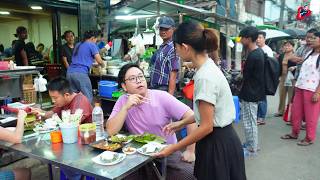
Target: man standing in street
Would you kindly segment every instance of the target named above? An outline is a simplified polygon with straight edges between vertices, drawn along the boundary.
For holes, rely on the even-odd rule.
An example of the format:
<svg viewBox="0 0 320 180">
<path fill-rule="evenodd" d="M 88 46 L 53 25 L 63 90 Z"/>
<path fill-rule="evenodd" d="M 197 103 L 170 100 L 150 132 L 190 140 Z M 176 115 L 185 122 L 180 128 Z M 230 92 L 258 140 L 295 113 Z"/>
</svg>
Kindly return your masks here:
<svg viewBox="0 0 320 180">
<path fill-rule="evenodd" d="M 173 41 L 172 40 L 172 36 L 174 31 L 175 23 L 173 19 L 169 17 L 164 16 L 159 19 L 159 25 L 160 35 L 163 40 L 163 42 L 158 51 L 154 55 L 151 60 L 152 67 L 151 72 L 151 79 L 150 84 L 152 89 L 157 89 L 167 91 L 172 95 L 174 94 L 176 87 L 177 82 L 178 72 L 180 68 L 180 63 L 179 58 L 176 54 Z"/>
<path fill-rule="evenodd" d="M 245 140 L 244 144 L 244 148 L 245 156 L 251 156 L 256 155 L 258 147 L 258 133 L 257 122 L 258 102 L 263 100 L 265 96 L 264 70 L 264 54 L 263 50 L 257 47 L 256 42 L 258 35 L 258 29 L 254 27 L 250 26 L 245 28 L 240 32 L 241 42 L 248 52 L 248 54 L 243 70 L 243 85 L 240 91 L 239 96 L 241 100 L 241 119 L 244 124 Z"/>
<path fill-rule="evenodd" d="M 264 96 L 263 100 L 258 103 L 257 121 L 257 125 L 264 125 L 265 123 L 265 119 L 267 112 L 267 106 L 268 108 L 266 96 Z M 265 44 L 265 41 L 266 33 L 262 31 L 259 31 L 258 33 L 258 37 L 256 41 L 257 46 L 262 49 L 264 53 L 268 55 L 270 57 L 275 57 L 273 56 L 273 52 L 272 50 L 269 46 Z"/>
</svg>

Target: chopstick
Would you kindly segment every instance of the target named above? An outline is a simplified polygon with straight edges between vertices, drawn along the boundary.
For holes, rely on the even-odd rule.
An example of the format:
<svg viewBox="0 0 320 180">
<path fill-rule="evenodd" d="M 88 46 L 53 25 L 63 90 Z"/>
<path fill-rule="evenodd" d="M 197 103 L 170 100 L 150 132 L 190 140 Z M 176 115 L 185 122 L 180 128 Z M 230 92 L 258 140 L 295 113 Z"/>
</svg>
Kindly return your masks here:
<svg viewBox="0 0 320 180">
<path fill-rule="evenodd" d="M 144 97 L 142 95 L 142 98 L 148 100 L 152 100 L 150 98 Z M 127 93 L 128 97 L 129 96 L 134 94 L 131 94 Z"/>
<path fill-rule="evenodd" d="M 24 124 L 28 127 L 29 126 L 26 120 L 24 120 Z"/>
<path fill-rule="evenodd" d="M 141 101 L 145 103 L 149 103 L 150 100 L 151 102 L 151 99 L 146 97 L 141 97 L 143 98 L 139 101 Z M 125 94 L 128 96 L 132 95 L 134 94 Z"/>
</svg>

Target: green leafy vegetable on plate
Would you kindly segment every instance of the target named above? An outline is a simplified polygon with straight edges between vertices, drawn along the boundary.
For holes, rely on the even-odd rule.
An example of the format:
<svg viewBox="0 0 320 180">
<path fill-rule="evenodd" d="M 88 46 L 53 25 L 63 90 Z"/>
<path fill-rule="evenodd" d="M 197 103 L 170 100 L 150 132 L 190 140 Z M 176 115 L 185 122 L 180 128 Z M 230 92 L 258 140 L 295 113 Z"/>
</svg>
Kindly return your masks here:
<svg viewBox="0 0 320 180">
<path fill-rule="evenodd" d="M 160 143 L 164 143 L 167 141 L 161 137 L 154 134 L 148 133 L 143 133 L 145 134 L 137 135 L 130 135 L 129 138 L 133 138 L 134 141 L 141 143 L 146 144 L 153 141 Z"/>
</svg>

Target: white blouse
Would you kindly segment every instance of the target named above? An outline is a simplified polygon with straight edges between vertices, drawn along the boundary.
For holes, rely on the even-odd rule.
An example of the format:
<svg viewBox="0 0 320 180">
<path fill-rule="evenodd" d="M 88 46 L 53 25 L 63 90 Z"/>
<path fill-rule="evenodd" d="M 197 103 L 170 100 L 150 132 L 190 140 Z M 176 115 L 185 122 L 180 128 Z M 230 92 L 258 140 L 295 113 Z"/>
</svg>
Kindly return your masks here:
<svg viewBox="0 0 320 180">
<path fill-rule="evenodd" d="M 199 125 L 201 121 L 199 110 L 199 101 L 201 100 L 209 103 L 214 105 L 215 109 L 215 116 L 211 118 L 213 119 L 214 127 L 224 127 L 232 123 L 235 117 L 235 108 L 231 91 L 228 83 L 225 77 L 221 71 L 213 61 L 212 59 L 208 58 L 204 64 L 198 69 L 194 77 L 194 84 L 195 86 L 193 99 L 194 107 L 195 119 L 197 124 Z"/>
<path fill-rule="evenodd" d="M 320 65 L 317 69 L 316 66 L 317 59 L 319 55 L 320 54 L 312 54 L 314 55 L 310 55 L 309 58 L 304 61 L 301 68 L 300 73 L 300 74 L 297 81 L 296 86 L 298 88 L 315 92 L 317 87 L 318 87 L 320 80 Z"/>
</svg>

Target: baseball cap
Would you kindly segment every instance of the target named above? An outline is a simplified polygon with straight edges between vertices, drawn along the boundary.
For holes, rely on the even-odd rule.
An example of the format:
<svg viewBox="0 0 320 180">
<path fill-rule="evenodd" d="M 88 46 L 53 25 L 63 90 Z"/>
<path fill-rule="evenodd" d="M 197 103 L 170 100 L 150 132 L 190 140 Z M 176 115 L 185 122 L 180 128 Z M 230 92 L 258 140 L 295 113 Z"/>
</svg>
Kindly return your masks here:
<svg viewBox="0 0 320 180">
<path fill-rule="evenodd" d="M 160 18 L 159 21 L 159 27 L 168 28 L 175 27 L 175 23 L 173 19 L 170 17 L 164 16 Z"/>
</svg>

